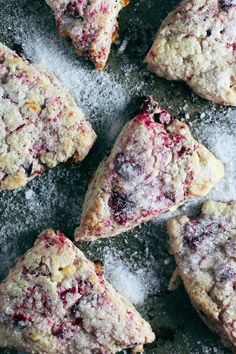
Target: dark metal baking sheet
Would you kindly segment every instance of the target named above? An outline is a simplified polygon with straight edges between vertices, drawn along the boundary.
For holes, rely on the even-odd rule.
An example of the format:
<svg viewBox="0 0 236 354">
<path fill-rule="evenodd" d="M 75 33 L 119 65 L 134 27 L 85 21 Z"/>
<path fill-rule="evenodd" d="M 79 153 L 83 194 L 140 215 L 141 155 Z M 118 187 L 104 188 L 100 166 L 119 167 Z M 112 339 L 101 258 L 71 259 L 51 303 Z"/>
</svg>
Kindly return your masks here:
<svg viewBox="0 0 236 354">
<path fill-rule="evenodd" d="M 215 113 L 220 112 L 221 108 L 197 97 L 182 83 L 171 83 L 155 77 L 146 70 L 143 59 L 153 40 L 156 30 L 169 11 L 178 4 L 178 0 L 131 0 L 131 4 L 121 12 L 120 25 L 121 30 L 120 45 L 125 38 L 128 42 L 124 55 L 118 55 L 119 45 L 113 47 L 106 70 L 109 73 L 116 74 L 117 80 L 121 82 L 127 81 L 132 96 L 123 109 L 115 108 L 113 113 L 117 120 L 113 135 L 106 139 L 105 131 L 115 125 L 114 117 L 110 123 L 110 115 L 99 108 L 90 107 L 81 93 L 80 105 L 91 116 L 91 121 L 98 135 L 98 140 L 90 156 L 80 165 L 62 165 L 50 171 L 46 171 L 41 177 L 33 181 L 24 189 L 17 191 L 0 193 L 0 279 L 4 278 L 17 258 L 31 246 L 39 232 L 48 227 L 60 228 L 71 238 L 78 223 L 85 191 L 89 180 L 98 163 L 110 148 L 122 124 L 138 109 L 141 95 L 152 94 L 174 115 L 184 118 L 182 106 L 188 104 L 188 113 L 196 118 L 199 112 L 210 111 Z M 164 223 L 150 222 L 124 235 L 94 244 L 78 245 L 93 259 L 103 259 L 105 247 L 121 251 L 125 260 L 129 261 L 130 256 L 137 257 L 137 262 L 141 259 L 145 259 L 147 250 L 156 264 L 155 271 L 160 282 L 158 289 L 138 308 L 150 322 L 156 334 L 157 341 L 146 348 L 145 353 L 150 354 L 221 354 L 226 353 L 217 337 L 210 332 L 194 311 L 182 286 L 175 292 L 170 293 L 167 288 L 174 266 L 173 259 L 167 265 L 165 259 L 169 259 L 167 237 Z M 35 30 L 39 30 L 44 39 L 57 37 L 53 15 L 43 0 L 0 0 L 0 39 L 18 52 L 25 52 L 20 39 L 30 38 Z M 94 68 L 84 59 L 78 60 L 71 51 L 70 60 L 77 61 L 90 73 Z M 35 199 L 31 204 L 26 193 L 34 193 Z M 16 353 L 7 349 L 1 349 L 0 353 Z M 59 40 L 61 48 L 68 46 L 63 40 Z M 130 69 L 128 73 L 124 69 L 127 65 Z M 99 81 L 93 85 L 100 85 Z"/>
</svg>

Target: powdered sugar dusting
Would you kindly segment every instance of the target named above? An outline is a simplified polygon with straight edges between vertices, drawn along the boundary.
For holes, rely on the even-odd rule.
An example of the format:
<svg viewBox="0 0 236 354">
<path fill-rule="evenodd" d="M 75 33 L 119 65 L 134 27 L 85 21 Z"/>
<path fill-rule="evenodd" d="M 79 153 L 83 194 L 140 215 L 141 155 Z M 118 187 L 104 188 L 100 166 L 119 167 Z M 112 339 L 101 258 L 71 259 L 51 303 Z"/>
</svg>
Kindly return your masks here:
<svg viewBox="0 0 236 354">
<path fill-rule="evenodd" d="M 223 134 L 218 131 L 219 135 L 217 137 L 216 141 L 212 145 L 212 150 L 221 160 L 225 165 L 225 178 L 216 186 L 214 190 L 211 194 L 212 199 L 224 201 L 236 200 L 236 186 L 234 182 L 236 179 L 236 168 L 235 164 L 236 148 L 236 136 L 233 134 L 229 134 L 225 133 Z"/>
<path fill-rule="evenodd" d="M 34 194 L 33 190 L 30 189 L 25 192 L 25 196 L 26 200 L 30 200 L 30 199 L 34 198 Z"/>
<path fill-rule="evenodd" d="M 234 42 L 236 39 L 236 28 L 235 24 L 233 20 L 229 20 L 227 24 L 226 30 L 226 34 L 229 40 L 229 42 L 235 43 Z M 233 5 L 236 5 L 236 1 L 235 4 Z"/>
<path fill-rule="evenodd" d="M 193 125 L 193 129 L 197 138 L 209 148 L 211 152 L 215 154 L 224 164 L 225 168 L 225 175 L 222 181 L 218 184 L 215 187 L 207 198 L 211 198 L 214 200 L 225 201 L 236 200 L 236 188 L 235 184 L 236 176 L 236 167 L 235 163 L 236 149 L 236 142 L 235 121 L 236 111 L 230 108 L 222 112 L 225 117 L 224 121 L 219 115 L 214 116 L 211 114 L 205 117 L 205 121 L 197 122 Z"/>
<path fill-rule="evenodd" d="M 153 268 L 152 260 L 147 261 L 143 268 L 136 264 L 129 264 L 122 259 L 122 253 L 114 254 L 114 252 L 104 249 L 105 257 L 104 262 L 105 270 L 105 274 L 107 278 L 113 285 L 118 292 L 130 300 L 132 303 L 142 305 L 149 295 L 156 293 L 159 287 L 159 280 Z"/>
<path fill-rule="evenodd" d="M 117 109 L 123 109 L 129 98 L 123 87 L 116 81 L 113 75 L 106 72 L 99 72 L 87 70 L 66 55 L 66 51 L 61 49 L 61 46 L 59 41 L 49 39 L 45 42 L 45 38 L 35 34 L 31 40 L 31 41 L 25 43 L 25 54 L 50 72 L 55 74 L 59 78 L 61 82 L 73 95 L 78 102 L 79 103 L 84 103 L 85 106 L 91 109 L 101 111 L 106 114 L 111 111 L 111 104 L 114 108 L 114 95 L 113 90 L 116 94 L 116 105 Z"/>
<path fill-rule="evenodd" d="M 63 85 L 74 97 L 79 105 L 86 111 L 88 119 L 94 124 L 99 126 L 99 119 L 105 120 L 108 117 L 113 120 L 118 119 L 119 114 L 123 111 L 130 98 L 130 94 L 125 89 L 116 79 L 114 75 L 106 72 L 98 72 L 88 70 L 79 63 L 74 61 L 74 53 L 71 53 L 72 57 L 68 56 L 65 49 L 62 49 L 62 44 L 59 40 L 48 38 L 45 42 L 45 38 L 38 34 L 34 34 L 30 41 L 25 42 L 24 48 L 26 56 L 32 59 L 41 66 L 58 77 Z M 104 129 L 104 136 L 108 131 Z M 68 52 L 70 52 L 68 47 Z"/>
<path fill-rule="evenodd" d="M 231 83 L 232 70 L 228 69 L 229 70 L 226 70 L 219 74 L 217 81 L 218 88 L 219 90 L 224 89 L 230 87 Z"/>
</svg>

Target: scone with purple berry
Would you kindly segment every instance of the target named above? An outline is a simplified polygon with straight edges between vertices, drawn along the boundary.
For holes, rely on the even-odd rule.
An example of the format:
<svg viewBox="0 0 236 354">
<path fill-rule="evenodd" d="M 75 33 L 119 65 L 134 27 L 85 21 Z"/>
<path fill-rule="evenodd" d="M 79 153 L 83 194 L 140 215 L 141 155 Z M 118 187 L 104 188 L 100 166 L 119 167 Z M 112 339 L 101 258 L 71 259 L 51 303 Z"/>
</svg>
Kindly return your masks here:
<svg viewBox="0 0 236 354">
<path fill-rule="evenodd" d="M 72 158 L 76 161 L 80 161 L 84 159 L 94 143 L 96 135 L 89 123 L 85 120 L 84 116 L 72 97 L 62 88 L 56 78 L 48 74 L 40 68 L 33 65 L 0 43 L 0 168 L 0 189 L 15 189 L 23 186 L 30 180 L 42 173 L 45 165 L 49 167 L 54 167 L 59 163 Z"/>
<path fill-rule="evenodd" d="M 83 240 L 87 241 L 115 235 L 133 228 L 139 224 L 169 210 L 173 210 L 193 196 L 205 196 L 217 182 L 223 177 L 224 169 L 221 162 L 193 138 L 187 125 L 176 119 L 172 119 L 168 113 L 160 107 L 150 96 L 145 102 L 139 114 L 127 123 L 120 134 L 110 154 L 100 165 L 92 180 L 86 195 L 80 224 L 75 233 L 76 240 Z"/>
<path fill-rule="evenodd" d="M 167 223 L 170 240 L 170 249 L 176 260 L 178 272 L 184 283 L 193 305 L 206 324 L 220 335 L 224 344 L 231 349 L 234 354 L 236 350 L 236 247 L 236 202 L 226 203 L 208 201 L 203 205 L 201 214 L 196 218 L 190 219 L 186 216 L 182 216 L 171 220 Z"/>
<path fill-rule="evenodd" d="M 0 347 L 8 347 L 26 351 L 30 353 L 73 354 L 112 354 L 126 348 L 131 348 L 153 342 L 154 336 L 150 326 L 139 314 L 131 303 L 117 293 L 113 288 L 104 278 L 101 267 L 97 267 L 85 257 L 83 253 L 68 239 L 60 232 L 56 233 L 50 229 L 45 231 L 39 236 L 34 245 L 23 257 L 18 260 L 16 265 L 0 286 Z"/>
<path fill-rule="evenodd" d="M 88 57 L 95 65 L 98 70 L 102 70 L 107 62 L 112 42 L 116 40 L 118 36 L 119 30 L 117 19 L 120 10 L 129 3 L 129 0 L 77 0 L 73 1 L 69 0 L 46 0 L 47 4 L 51 7 L 54 12 L 58 28 L 61 36 L 66 37 L 70 37 L 76 49 L 78 56 Z"/>
<path fill-rule="evenodd" d="M 172 12 L 163 23 L 157 34 L 156 38 L 145 60 L 150 70 L 156 74 L 169 80 L 184 80 L 196 93 L 205 98 L 216 102 L 220 104 L 236 106 L 236 0 L 183 0 L 177 9 Z"/>
</svg>

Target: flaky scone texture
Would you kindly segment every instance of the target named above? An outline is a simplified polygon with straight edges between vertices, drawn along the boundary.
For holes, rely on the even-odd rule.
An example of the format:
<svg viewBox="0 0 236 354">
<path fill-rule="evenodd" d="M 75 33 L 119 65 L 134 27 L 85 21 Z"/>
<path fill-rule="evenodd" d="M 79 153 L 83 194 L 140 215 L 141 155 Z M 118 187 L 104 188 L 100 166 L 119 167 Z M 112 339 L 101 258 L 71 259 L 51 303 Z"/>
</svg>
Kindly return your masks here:
<svg viewBox="0 0 236 354">
<path fill-rule="evenodd" d="M 163 23 L 158 32 L 155 40 L 145 60 L 150 70 L 156 74 L 169 80 L 183 80 L 197 93 L 206 99 L 214 101 L 220 104 L 236 106 L 236 4 L 235 0 L 183 0 L 177 9 L 172 12 Z"/>
<path fill-rule="evenodd" d="M 186 289 L 194 306 L 198 312 L 200 316 L 209 327 L 220 335 L 224 344 L 231 349 L 236 354 L 236 263 L 236 202 L 224 203 L 209 201 L 203 205 L 201 214 L 195 219 L 190 219 L 186 216 L 182 216 L 168 221 L 167 226 L 170 239 L 170 251 L 174 255 L 178 268 L 178 272 L 184 283 Z"/>
<path fill-rule="evenodd" d="M 55 167 L 58 163 L 66 161 L 72 157 L 76 162 L 83 160 L 93 145 L 96 135 L 89 123 L 85 120 L 84 116 L 72 97 L 63 89 L 55 78 L 36 66 L 23 59 L 4 45 L 0 44 L 0 167 L 0 189 L 15 189 L 23 186 L 31 179 L 42 173 L 45 165 L 49 167 Z"/>
<path fill-rule="evenodd" d="M 222 163 L 218 160 L 202 145 L 193 138 L 187 125 L 170 117 L 169 113 L 161 108 L 150 96 L 145 102 L 140 113 L 126 124 L 119 136 L 109 156 L 103 160 L 94 176 L 86 194 L 80 226 L 75 233 L 75 239 L 88 241 L 100 238 L 112 236 L 133 228 L 137 225 L 169 210 L 175 209 L 182 203 L 193 196 L 205 196 L 222 177 L 225 172 Z"/>
<path fill-rule="evenodd" d="M 88 57 L 95 65 L 98 70 L 102 70 L 106 64 L 112 43 L 118 38 L 119 29 L 117 19 L 120 10 L 129 3 L 129 0 L 78 0 L 74 1 L 68 0 L 46 0 L 46 3 L 51 7 L 54 12 L 58 28 L 61 36 L 66 37 L 70 37 L 76 49 L 77 55 Z"/>
<path fill-rule="evenodd" d="M 115 353 L 123 349 L 152 342 L 154 339 L 154 335 L 148 323 L 140 316 L 131 303 L 117 293 L 113 288 L 104 278 L 101 266 L 96 266 L 60 232 L 56 233 L 50 229 L 45 231 L 39 236 L 34 245 L 23 257 L 19 259 L 15 267 L 0 286 L 0 347 L 11 347 L 31 353 L 92 354 L 106 354 Z"/>
</svg>

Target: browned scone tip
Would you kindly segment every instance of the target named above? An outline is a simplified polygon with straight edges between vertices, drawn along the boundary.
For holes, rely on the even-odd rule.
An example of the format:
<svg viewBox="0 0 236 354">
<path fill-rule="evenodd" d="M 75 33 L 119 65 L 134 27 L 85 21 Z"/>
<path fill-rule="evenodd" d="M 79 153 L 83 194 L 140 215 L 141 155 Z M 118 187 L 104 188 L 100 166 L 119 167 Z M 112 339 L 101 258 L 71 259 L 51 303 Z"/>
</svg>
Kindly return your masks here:
<svg viewBox="0 0 236 354">
<path fill-rule="evenodd" d="M 68 0 L 46 0 L 46 2 L 54 12 L 58 28 L 61 36 L 64 37 L 70 37 L 76 50 L 78 56 L 88 57 L 94 64 L 97 70 L 103 70 L 106 64 L 110 52 L 111 44 L 116 41 L 119 35 L 119 27 L 117 19 L 119 13 L 122 8 L 128 5 L 129 1 L 127 0 L 78 0 L 74 1 Z"/>
</svg>

